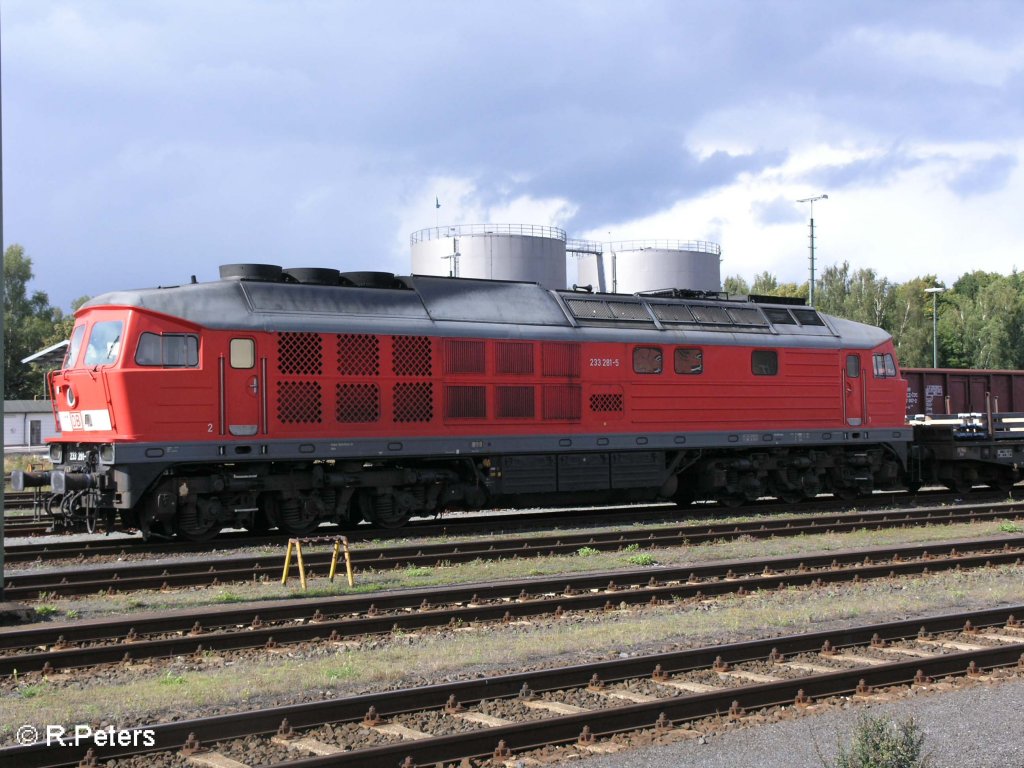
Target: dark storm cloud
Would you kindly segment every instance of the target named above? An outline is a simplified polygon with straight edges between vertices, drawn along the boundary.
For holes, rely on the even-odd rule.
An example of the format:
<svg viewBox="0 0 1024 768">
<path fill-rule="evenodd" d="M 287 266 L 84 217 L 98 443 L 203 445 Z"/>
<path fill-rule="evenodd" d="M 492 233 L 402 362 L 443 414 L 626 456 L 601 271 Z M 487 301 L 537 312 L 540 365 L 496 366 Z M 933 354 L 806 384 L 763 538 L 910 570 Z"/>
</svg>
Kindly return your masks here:
<svg viewBox="0 0 1024 768">
<path fill-rule="evenodd" d="M 2 26 L 7 241 L 22 242 L 48 281 L 41 286 L 63 307 L 78 295 L 109 288 L 110 271 L 84 270 L 70 282 L 68 264 L 102 263 L 125 273 L 125 284 L 171 282 L 193 273 L 214 275 L 216 262 L 253 260 L 357 265 L 385 261 L 407 264 L 398 209 L 409 196 L 437 177 L 473 180 L 483 210 L 519 197 L 564 199 L 578 213 L 568 225 L 579 231 L 643 218 L 784 163 L 796 145 L 888 142 L 894 148 L 882 158 L 809 172 L 807 185 L 824 190 L 881 183 L 918 162 L 901 148 L 915 142 L 1017 136 L 1023 122 L 1020 69 L 994 58 L 1006 71 L 1002 81 L 980 65 L 963 76 L 951 65 L 934 75 L 929 61 L 943 61 L 945 40 L 965 41 L 969 57 L 1014 48 L 1024 9 L 998 3 L 785 2 L 641 2 L 627 5 L 599 0 L 521 0 L 503 3 L 385 0 L 380 3 L 154 0 L 140 4 L 106 0 L 5 0 Z M 965 195 L 1002 182 L 1013 166 L 994 162 L 964 173 L 952 186 Z M 720 145 L 713 136 L 698 149 L 688 139 L 703 120 L 735 114 Z M 924 30 L 922 54 L 893 55 L 905 34 Z M 783 204 L 755 204 L 758 219 L 771 224 L 787 216 Z M 749 115 L 778 115 L 785 128 Z"/>
<path fill-rule="evenodd" d="M 898 174 L 922 165 L 923 160 L 908 155 L 905 149 L 897 148 L 876 156 L 839 165 L 824 166 L 809 172 L 807 176 L 812 185 L 826 189 L 835 189 L 860 186 L 884 184 Z"/>
<path fill-rule="evenodd" d="M 1019 163 L 1014 155 L 1000 154 L 987 159 L 979 161 L 950 181 L 949 187 L 961 197 L 966 197 L 994 192 L 1004 187 L 1010 175 Z"/>
</svg>

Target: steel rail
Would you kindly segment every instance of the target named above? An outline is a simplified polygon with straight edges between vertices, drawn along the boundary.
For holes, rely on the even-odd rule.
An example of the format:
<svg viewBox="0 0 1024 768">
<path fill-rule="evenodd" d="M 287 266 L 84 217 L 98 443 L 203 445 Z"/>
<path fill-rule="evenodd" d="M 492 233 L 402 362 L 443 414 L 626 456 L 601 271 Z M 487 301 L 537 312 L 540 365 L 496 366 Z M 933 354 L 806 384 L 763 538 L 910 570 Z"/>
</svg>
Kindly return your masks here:
<svg viewBox="0 0 1024 768">
<path fill-rule="evenodd" d="M 730 561 L 698 566 L 620 571 L 393 592 L 241 606 L 63 624 L 57 627 L 11 628 L 0 631 L 0 675 L 70 668 L 219 651 L 250 649 L 314 641 L 336 641 L 369 634 L 534 617 L 573 611 L 611 609 L 620 606 L 654 605 L 670 601 L 855 580 L 866 580 L 1019 563 L 1024 552 L 1024 536 L 912 546 L 850 550 L 821 555 Z M 171 637 L 145 637 L 162 633 Z"/>
<path fill-rule="evenodd" d="M 981 519 L 1001 519 L 1016 512 L 1016 506 L 1009 504 L 996 507 L 973 508 L 963 513 L 940 508 L 929 511 L 916 510 L 910 513 L 863 513 L 846 516 L 831 516 L 815 520 L 799 519 L 705 526 L 688 526 L 658 530 L 632 530 L 624 532 L 560 534 L 509 541 L 483 540 L 352 551 L 353 566 L 365 568 L 384 569 L 413 566 L 430 566 L 514 557 L 569 554 L 583 547 L 607 551 L 628 548 L 674 547 L 743 536 L 762 538 L 845 532 L 859 529 L 941 524 Z M 9 598 L 26 600 L 42 596 L 62 596 L 182 586 L 218 585 L 231 581 L 249 581 L 272 576 L 283 563 L 283 554 L 242 557 L 225 557 L 214 562 L 128 563 L 78 570 L 60 569 L 41 573 L 22 570 L 8 574 L 5 590 Z M 325 569 L 330 562 L 330 552 L 308 553 L 306 561 L 310 568 Z"/>
<path fill-rule="evenodd" d="M 372 706 L 381 717 L 442 708 L 454 701 L 469 706 L 484 699 L 513 698 L 525 691 L 539 692 L 586 687 L 596 679 L 608 683 L 681 673 L 820 651 L 827 645 L 839 650 L 916 638 L 922 632 L 934 634 L 960 632 L 969 624 L 975 630 L 1019 624 L 1013 617 L 1024 615 L 1024 604 L 1006 607 L 757 640 L 566 667 L 353 696 L 150 726 L 155 741 L 153 748 L 112 745 L 94 748 L 92 758 L 98 760 L 177 749 L 191 736 L 205 744 L 246 736 L 275 734 L 285 718 L 293 728 L 313 728 L 327 723 L 358 722 Z M 500 740 L 516 751 L 575 741 L 585 726 L 598 737 L 663 724 L 675 725 L 724 712 L 794 703 L 799 696 L 820 697 L 854 693 L 859 687 L 904 684 L 917 680 L 1021 664 L 1024 636 L 1015 643 L 805 676 L 658 699 L 653 701 L 494 727 L 463 734 L 408 741 L 321 757 L 303 758 L 280 764 L 296 768 L 357 765 L 369 768 L 392 768 L 407 757 L 419 765 L 491 755 Z M 86 746 L 51 747 L 44 743 L 0 749 L 0 763 L 27 768 L 55 768 L 74 764 L 86 757 Z"/>
</svg>

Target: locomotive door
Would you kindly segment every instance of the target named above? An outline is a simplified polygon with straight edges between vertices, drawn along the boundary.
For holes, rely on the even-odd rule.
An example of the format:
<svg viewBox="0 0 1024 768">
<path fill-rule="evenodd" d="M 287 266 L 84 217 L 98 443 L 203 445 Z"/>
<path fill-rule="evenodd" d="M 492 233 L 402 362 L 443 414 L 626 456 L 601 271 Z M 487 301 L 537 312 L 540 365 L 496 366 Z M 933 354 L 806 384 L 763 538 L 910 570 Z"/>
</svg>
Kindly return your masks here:
<svg viewBox="0 0 1024 768">
<path fill-rule="evenodd" d="M 864 391 L 861 375 L 861 359 L 859 354 L 849 353 L 846 357 L 844 369 L 844 408 L 847 424 L 853 426 L 858 426 L 862 424 L 865 418 Z"/>
<path fill-rule="evenodd" d="M 252 436 L 258 434 L 261 421 L 261 404 L 263 400 L 263 382 L 257 368 L 257 353 L 255 340 L 251 338 L 235 338 L 230 340 L 229 355 L 226 366 L 222 364 L 222 431 L 234 436 Z"/>
</svg>

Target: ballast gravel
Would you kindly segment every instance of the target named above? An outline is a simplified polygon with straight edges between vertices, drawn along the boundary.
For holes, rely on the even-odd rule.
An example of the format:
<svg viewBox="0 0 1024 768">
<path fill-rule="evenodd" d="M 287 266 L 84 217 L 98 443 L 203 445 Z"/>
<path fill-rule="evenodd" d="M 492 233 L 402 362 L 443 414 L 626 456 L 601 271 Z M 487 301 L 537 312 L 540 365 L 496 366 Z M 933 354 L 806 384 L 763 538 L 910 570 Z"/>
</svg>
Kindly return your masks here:
<svg viewBox="0 0 1024 768">
<path fill-rule="evenodd" d="M 578 763 L 589 768 L 797 768 L 833 765 L 840 745 L 848 747 L 859 716 L 865 714 L 899 720 L 914 719 L 925 735 L 924 750 L 931 758 L 933 768 L 1021 768 L 1024 764 L 1024 741 L 1020 734 L 1020 713 L 1024 698 L 1024 680 L 1017 678 L 996 684 L 981 684 L 955 690 L 917 695 L 890 702 L 850 704 L 818 714 L 747 727 L 740 726 L 685 741 L 637 748 L 612 755 L 593 755 Z"/>
</svg>

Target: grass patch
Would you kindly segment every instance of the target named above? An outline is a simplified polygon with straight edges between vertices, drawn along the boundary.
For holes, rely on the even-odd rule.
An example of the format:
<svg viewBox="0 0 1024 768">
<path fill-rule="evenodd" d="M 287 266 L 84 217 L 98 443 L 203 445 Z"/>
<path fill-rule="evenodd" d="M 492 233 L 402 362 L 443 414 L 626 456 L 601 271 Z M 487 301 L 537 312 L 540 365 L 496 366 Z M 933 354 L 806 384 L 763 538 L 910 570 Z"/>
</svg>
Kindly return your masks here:
<svg viewBox="0 0 1024 768">
<path fill-rule="evenodd" d="M 599 550 L 595 548 L 587 546 L 579 548 L 576 552 L 577 557 L 593 557 L 601 554 Z"/>
<path fill-rule="evenodd" d="M 178 675 L 174 674 L 170 671 L 167 671 L 159 680 L 159 684 L 165 686 L 182 686 L 186 684 L 186 677 L 183 675 Z"/>
<path fill-rule="evenodd" d="M 59 609 L 55 606 L 51 604 L 41 604 L 35 607 L 36 614 L 43 617 L 47 617 L 59 612 Z"/>
<path fill-rule="evenodd" d="M 999 532 L 1010 533 L 1019 533 L 1024 532 L 1024 528 L 1012 522 L 1006 522 L 999 525 Z"/>
<path fill-rule="evenodd" d="M 925 768 L 931 764 L 930 759 L 923 754 L 924 734 L 914 720 L 892 721 L 887 718 L 862 714 L 857 721 L 852 739 L 848 749 L 840 745 L 837 760 L 833 763 L 824 762 L 827 768 Z"/>
<path fill-rule="evenodd" d="M 633 555 L 625 559 L 627 563 L 634 565 L 643 567 L 646 566 L 652 566 L 658 563 L 653 555 L 645 553 Z"/>
</svg>

